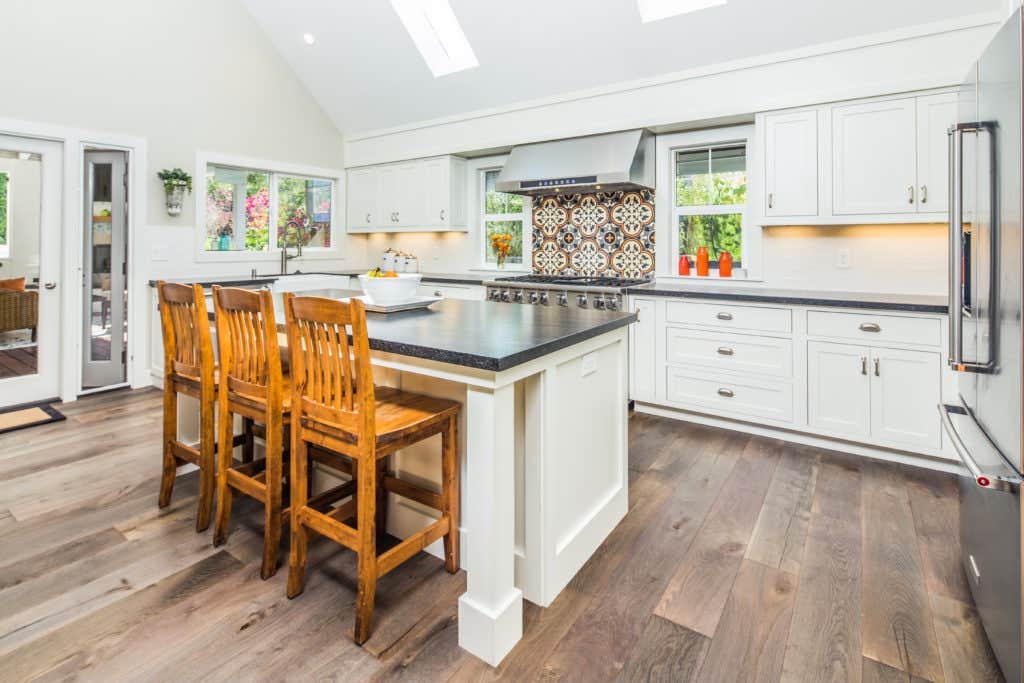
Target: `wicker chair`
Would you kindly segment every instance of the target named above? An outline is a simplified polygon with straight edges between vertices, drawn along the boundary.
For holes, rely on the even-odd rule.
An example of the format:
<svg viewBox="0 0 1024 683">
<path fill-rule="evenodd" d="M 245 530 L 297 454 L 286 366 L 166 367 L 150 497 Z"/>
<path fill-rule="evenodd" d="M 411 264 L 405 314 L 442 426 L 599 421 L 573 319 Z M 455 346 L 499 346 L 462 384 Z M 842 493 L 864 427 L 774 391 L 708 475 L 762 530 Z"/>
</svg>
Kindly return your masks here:
<svg viewBox="0 0 1024 683">
<path fill-rule="evenodd" d="M 0 332 L 4 332 L 25 329 L 31 330 L 32 340 L 36 341 L 38 314 L 38 291 L 12 291 L 0 289 Z"/>
</svg>

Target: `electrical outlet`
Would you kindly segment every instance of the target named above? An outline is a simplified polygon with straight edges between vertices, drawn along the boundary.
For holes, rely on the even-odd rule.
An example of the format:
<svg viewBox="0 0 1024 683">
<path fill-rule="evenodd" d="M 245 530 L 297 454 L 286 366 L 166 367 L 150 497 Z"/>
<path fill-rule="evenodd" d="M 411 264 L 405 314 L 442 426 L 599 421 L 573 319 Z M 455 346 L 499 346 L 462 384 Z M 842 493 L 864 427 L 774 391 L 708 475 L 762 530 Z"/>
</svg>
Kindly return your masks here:
<svg viewBox="0 0 1024 683">
<path fill-rule="evenodd" d="M 835 267 L 839 269 L 848 269 L 850 266 L 850 249 L 842 248 L 837 250 L 835 261 Z"/>
</svg>

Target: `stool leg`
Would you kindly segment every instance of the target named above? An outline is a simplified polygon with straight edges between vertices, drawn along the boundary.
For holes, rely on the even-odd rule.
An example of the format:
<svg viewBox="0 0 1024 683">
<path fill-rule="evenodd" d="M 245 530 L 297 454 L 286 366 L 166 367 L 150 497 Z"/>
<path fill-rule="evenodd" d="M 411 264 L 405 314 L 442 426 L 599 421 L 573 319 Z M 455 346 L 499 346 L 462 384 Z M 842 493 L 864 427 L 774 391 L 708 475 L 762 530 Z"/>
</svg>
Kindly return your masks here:
<svg viewBox="0 0 1024 683">
<path fill-rule="evenodd" d="M 375 519 L 376 529 L 377 533 L 385 533 L 387 525 L 387 491 L 384 487 L 383 482 L 387 472 L 387 461 L 389 457 L 377 459 L 376 492 L 376 506 Z"/>
<path fill-rule="evenodd" d="M 449 518 L 449 531 L 444 537 L 445 565 L 447 572 L 456 573 L 459 568 L 460 485 L 458 453 L 457 415 L 449 418 L 447 428 L 442 434 L 442 498 L 443 514 Z"/>
<path fill-rule="evenodd" d="M 287 586 L 287 596 L 292 599 L 304 591 L 304 574 L 307 556 L 308 534 L 300 519 L 300 510 L 307 504 L 308 488 L 308 451 L 307 444 L 299 438 L 295 429 L 296 434 L 292 439 L 290 472 L 291 476 L 290 487 L 291 495 L 289 572 Z"/>
<path fill-rule="evenodd" d="M 196 532 L 202 532 L 209 527 L 212 510 L 215 486 L 216 456 L 216 435 L 214 414 L 215 410 L 214 398 L 211 391 L 210 395 L 203 396 L 200 417 L 199 472 L 200 483 L 196 524 Z"/>
<path fill-rule="evenodd" d="M 226 400 L 220 400 L 219 405 L 219 436 L 216 456 L 217 464 L 216 475 L 217 509 L 214 528 L 214 545 L 219 546 L 226 542 L 230 524 L 232 497 L 232 492 L 227 480 L 228 473 L 233 459 L 233 419 Z"/>
<path fill-rule="evenodd" d="M 266 486 L 264 543 L 263 560 L 260 575 L 265 581 L 276 573 L 281 533 L 282 480 L 283 456 L 281 416 L 268 415 L 267 421 L 265 486 Z"/>
<path fill-rule="evenodd" d="M 165 376 L 163 408 L 163 445 L 162 470 L 158 504 L 160 508 L 167 507 L 170 502 L 176 475 L 177 463 L 173 450 L 173 444 L 177 437 L 177 395 L 171 385 L 171 380 Z"/>
<path fill-rule="evenodd" d="M 357 464 L 358 492 L 357 501 L 357 521 L 359 541 L 358 558 L 358 585 L 354 634 L 354 639 L 357 644 L 362 644 L 369 638 L 377 578 L 376 532 L 375 527 L 376 489 L 376 473 L 377 469 L 375 453 L 360 454 Z"/>
</svg>

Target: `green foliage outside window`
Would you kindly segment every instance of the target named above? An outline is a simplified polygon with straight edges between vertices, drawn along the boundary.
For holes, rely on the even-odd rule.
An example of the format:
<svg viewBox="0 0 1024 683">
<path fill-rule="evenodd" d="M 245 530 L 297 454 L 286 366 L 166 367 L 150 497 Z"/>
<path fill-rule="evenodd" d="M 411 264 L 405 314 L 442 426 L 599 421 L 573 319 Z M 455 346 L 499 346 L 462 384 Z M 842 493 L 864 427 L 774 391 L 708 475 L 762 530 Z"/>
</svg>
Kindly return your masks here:
<svg viewBox="0 0 1024 683">
<path fill-rule="evenodd" d="M 497 257 L 492 246 L 491 237 L 496 234 L 510 234 L 512 238 L 511 247 L 505 263 L 518 264 L 523 263 L 523 220 L 511 218 L 512 215 L 521 215 L 523 211 L 523 196 L 499 192 L 494 187 L 500 171 L 495 170 L 485 172 L 484 208 L 485 238 L 485 253 L 487 263 L 497 263 Z"/>
<path fill-rule="evenodd" d="M 707 247 L 711 259 L 714 263 L 723 250 L 731 253 L 735 265 L 740 265 L 742 257 L 742 212 L 719 213 L 701 209 L 705 207 L 740 206 L 746 203 L 747 181 L 745 147 L 706 149 L 676 153 L 675 206 L 688 209 L 679 215 L 679 253 L 693 255 L 701 245 Z"/>
<path fill-rule="evenodd" d="M 8 182 L 9 178 L 6 173 L 0 173 L 0 245 L 4 245 L 8 244 Z"/>
</svg>

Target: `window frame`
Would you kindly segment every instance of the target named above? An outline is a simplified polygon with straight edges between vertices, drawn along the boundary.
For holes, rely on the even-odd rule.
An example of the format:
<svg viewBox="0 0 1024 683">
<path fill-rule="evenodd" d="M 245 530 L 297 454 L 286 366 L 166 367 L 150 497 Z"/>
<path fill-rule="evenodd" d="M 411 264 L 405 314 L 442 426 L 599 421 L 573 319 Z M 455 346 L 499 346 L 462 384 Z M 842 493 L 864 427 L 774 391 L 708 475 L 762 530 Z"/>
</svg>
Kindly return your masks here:
<svg viewBox="0 0 1024 683">
<path fill-rule="evenodd" d="M 199 151 L 197 155 L 194 188 L 195 214 L 195 249 L 197 262 L 276 261 L 280 259 L 280 247 L 277 241 L 278 196 L 279 176 L 316 180 L 326 180 L 332 182 L 331 207 L 330 247 L 303 247 L 303 258 L 316 259 L 337 258 L 340 252 L 339 241 L 345 234 L 345 220 L 344 201 L 344 171 L 284 162 L 276 162 L 220 153 Z M 223 251 L 206 249 L 207 217 L 206 213 L 207 171 L 210 165 L 215 166 L 268 174 L 269 205 L 268 210 L 268 248 L 264 251 Z"/>
<path fill-rule="evenodd" d="M 523 194 L 523 208 L 521 213 L 491 214 L 486 213 L 486 173 L 502 170 L 507 156 L 500 158 L 500 163 L 490 162 L 475 168 L 475 187 L 477 199 L 475 214 L 479 224 L 475 232 L 480 236 L 477 251 L 480 270 L 498 270 L 496 262 L 487 261 L 489 244 L 488 246 L 486 227 L 488 220 L 522 221 L 522 263 L 506 263 L 503 271 L 532 271 L 532 198 Z"/>
<path fill-rule="evenodd" d="M 656 183 L 658 188 L 670 188 L 670 191 L 656 191 L 655 196 L 657 253 L 656 258 L 656 272 L 659 277 L 723 283 L 714 271 L 710 277 L 678 276 L 679 233 L 678 222 L 680 215 L 707 215 L 737 213 L 737 208 L 742 207 L 742 264 L 731 280 L 746 282 L 761 281 L 763 264 L 762 251 L 762 226 L 753 222 L 752 199 L 759 191 L 761 157 L 758 150 L 753 123 L 658 135 L 656 139 Z M 747 181 L 747 198 L 745 204 L 713 205 L 703 207 L 675 207 L 675 161 L 677 152 L 736 146 L 746 147 Z M 676 208 L 688 210 L 677 213 Z"/>
<path fill-rule="evenodd" d="M 0 245 L 0 260 L 10 260 L 12 257 L 12 241 L 11 218 L 13 214 L 12 209 L 12 199 L 10 191 L 11 183 L 11 176 L 9 172 L 5 171 L 0 171 L 0 175 L 5 175 L 7 178 L 5 191 L 7 195 L 5 210 L 6 214 L 6 218 L 5 222 L 6 228 L 6 233 L 5 242 Z"/>
<path fill-rule="evenodd" d="M 745 267 L 747 216 L 750 191 L 750 153 L 746 143 L 742 143 L 746 167 L 747 183 L 746 197 L 744 203 L 730 204 L 714 204 L 679 206 L 676 202 L 676 189 L 678 178 L 676 171 L 677 154 L 696 151 L 709 152 L 708 165 L 709 181 L 712 177 L 711 154 L 714 150 L 738 148 L 740 143 L 723 142 L 716 144 L 702 144 L 690 147 L 677 147 L 672 149 L 671 200 L 673 211 L 673 243 L 670 255 L 677 260 L 680 256 L 679 219 L 683 216 L 699 216 L 741 214 L 741 261 L 736 263 L 736 267 Z M 709 262 L 712 267 L 718 268 L 718 254 L 709 254 Z"/>
</svg>

